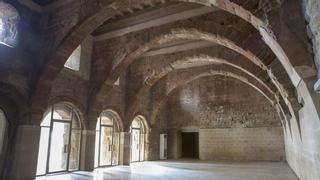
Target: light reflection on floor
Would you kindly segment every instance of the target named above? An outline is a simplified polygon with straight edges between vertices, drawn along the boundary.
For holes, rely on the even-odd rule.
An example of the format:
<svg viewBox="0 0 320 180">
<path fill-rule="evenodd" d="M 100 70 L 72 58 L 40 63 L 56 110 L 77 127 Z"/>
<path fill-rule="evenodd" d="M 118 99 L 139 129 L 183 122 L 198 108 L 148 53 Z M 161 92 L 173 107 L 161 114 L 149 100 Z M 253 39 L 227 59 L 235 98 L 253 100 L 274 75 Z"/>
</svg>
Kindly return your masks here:
<svg viewBox="0 0 320 180">
<path fill-rule="evenodd" d="M 207 180 L 211 179 L 218 180 L 288 180 L 297 180 L 297 178 L 287 164 L 283 163 L 270 162 L 238 163 L 225 163 L 219 162 L 219 163 L 196 161 L 158 161 L 156 162 L 152 162 L 134 163 L 129 166 L 121 166 L 106 168 L 101 168 L 97 169 L 93 172 L 86 172 L 80 171 L 68 174 L 52 175 L 35 179 L 38 180 L 103 180 L 107 179 L 118 180 L 177 180 Z"/>
</svg>

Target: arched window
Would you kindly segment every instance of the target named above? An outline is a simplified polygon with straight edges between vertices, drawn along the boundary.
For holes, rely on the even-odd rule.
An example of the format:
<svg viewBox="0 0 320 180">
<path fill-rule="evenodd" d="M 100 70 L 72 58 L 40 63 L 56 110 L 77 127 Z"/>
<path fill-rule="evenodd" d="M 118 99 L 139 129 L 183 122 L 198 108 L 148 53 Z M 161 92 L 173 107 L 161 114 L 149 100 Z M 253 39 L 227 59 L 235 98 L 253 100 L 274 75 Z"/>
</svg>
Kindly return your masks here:
<svg viewBox="0 0 320 180">
<path fill-rule="evenodd" d="M 79 169 L 80 156 L 81 138 L 81 124 L 79 116 L 72 106 L 66 104 L 60 103 L 55 105 L 47 111 L 43 120 L 41 124 L 41 133 L 40 138 L 38 160 L 37 171 L 37 175 L 43 175 L 51 173 L 60 172 L 75 171 Z"/>
<path fill-rule="evenodd" d="M 20 19 L 19 14 L 15 8 L 9 4 L 4 2 L 1 0 L 0 1 L 0 44 L 3 44 L 10 47 L 15 47 L 17 43 L 18 31 L 18 24 Z"/>
<path fill-rule="evenodd" d="M 131 137 L 131 162 L 137 162 L 144 161 L 144 155 L 145 137 L 145 127 L 142 120 L 140 116 L 136 116 L 138 117 L 135 117 L 130 127 Z"/>
<path fill-rule="evenodd" d="M 118 124 L 117 115 L 110 111 L 104 111 L 100 116 L 98 119 L 96 127 L 96 131 L 95 152 L 95 167 L 113 166 L 119 164 L 119 153 L 120 147 L 119 149 L 120 141 L 119 128 Z"/>
<path fill-rule="evenodd" d="M 4 146 L 5 135 L 6 131 L 7 123 L 6 117 L 3 111 L 0 108 L 0 155 L 2 154 Z"/>
</svg>

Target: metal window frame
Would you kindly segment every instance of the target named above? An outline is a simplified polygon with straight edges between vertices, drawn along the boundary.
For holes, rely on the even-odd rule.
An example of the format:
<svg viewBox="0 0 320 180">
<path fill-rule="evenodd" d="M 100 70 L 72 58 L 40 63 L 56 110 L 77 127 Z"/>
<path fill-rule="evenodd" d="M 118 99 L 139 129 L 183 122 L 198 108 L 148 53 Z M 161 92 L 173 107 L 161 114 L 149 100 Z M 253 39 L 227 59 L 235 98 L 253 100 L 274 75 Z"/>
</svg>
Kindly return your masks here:
<svg viewBox="0 0 320 180">
<path fill-rule="evenodd" d="M 130 142 L 131 151 L 130 156 L 131 154 L 130 158 L 130 162 L 133 163 L 140 162 L 144 162 L 145 160 L 145 152 L 143 152 L 143 160 L 141 160 L 141 155 L 140 157 L 141 151 L 141 145 L 145 146 L 145 127 L 142 121 L 143 120 L 138 119 L 140 126 L 139 128 L 134 127 L 130 126 L 130 130 L 131 136 L 130 138 L 132 139 L 132 130 L 138 130 L 139 132 L 139 149 L 138 153 L 139 151 L 138 161 L 132 161 L 132 152 L 133 154 L 132 147 L 132 142 Z M 141 139 L 141 135 L 144 135 L 143 142 L 140 141 L 142 141 Z M 144 149 L 145 151 L 145 148 Z"/>
<path fill-rule="evenodd" d="M 113 153 L 115 152 L 112 148 L 111 153 L 111 160 L 110 165 L 101 165 L 101 137 L 102 135 L 101 130 L 102 128 L 100 127 L 105 127 L 112 128 L 112 138 L 111 145 L 113 148 L 114 143 L 114 139 L 115 127 L 116 124 L 117 122 L 112 115 L 111 114 L 112 125 L 108 125 L 102 124 L 101 117 L 104 115 L 100 115 L 99 118 L 99 130 L 96 130 L 96 133 L 99 133 L 99 138 L 98 157 L 98 161 L 96 169 L 97 168 L 110 167 L 119 165 L 119 160 L 120 148 L 118 148 L 118 155 L 117 153 L 118 164 L 114 165 L 113 162 Z M 118 141 L 119 144 L 120 142 L 120 135 Z M 119 130 L 118 126 L 117 129 Z M 116 123 L 114 122 L 116 121 Z"/>
<path fill-rule="evenodd" d="M 46 168 L 45 174 L 37 175 L 36 177 L 44 176 L 54 174 L 64 173 L 68 173 L 78 171 L 80 170 L 81 155 L 82 149 L 82 124 L 80 118 L 75 111 L 76 110 L 72 107 L 65 104 L 62 105 L 67 106 L 71 109 L 71 119 L 62 119 L 64 120 L 58 119 L 54 119 L 53 117 L 55 104 L 51 108 L 50 126 L 41 126 L 41 130 L 43 128 L 49 128 L 48 146 L 47 149 Z M 66 123 L 70 125 L 69 132 L 67 154 L 67 161 L 66 170 L 58 171 L 49 172 L 49 163 L 51 151 L 51 147 L 52 135 L 53 126 L 54 122 L 61 123 Z M 71 146 L 71 138 L 72 132 L 73 130 L 80 130 L 80 149 L 78 155 L 79 162 L 76 170 L 70 170 L 69 167 L 70 156 Z M 79 125 L 80 126 L 78 129 L 76 128 L 72 128 L 72 123 L 75 117 L 79 122 L 80 120 Z"/>
</svg>

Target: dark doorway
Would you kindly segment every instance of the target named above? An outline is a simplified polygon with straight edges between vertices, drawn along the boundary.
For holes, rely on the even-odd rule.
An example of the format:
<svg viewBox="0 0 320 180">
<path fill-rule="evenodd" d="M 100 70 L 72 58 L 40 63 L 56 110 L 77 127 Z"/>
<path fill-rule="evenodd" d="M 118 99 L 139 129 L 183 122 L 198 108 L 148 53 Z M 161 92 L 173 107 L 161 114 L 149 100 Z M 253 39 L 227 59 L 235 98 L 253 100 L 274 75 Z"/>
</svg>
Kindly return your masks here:
<svg viewBox="0 0 320 180">
<path fill-rule="evenodd" d="M 185 158 L 199 158 L 199 143 L 198 132 L 183 132 L 182 135 L 182 157 Z"/>
</svg>

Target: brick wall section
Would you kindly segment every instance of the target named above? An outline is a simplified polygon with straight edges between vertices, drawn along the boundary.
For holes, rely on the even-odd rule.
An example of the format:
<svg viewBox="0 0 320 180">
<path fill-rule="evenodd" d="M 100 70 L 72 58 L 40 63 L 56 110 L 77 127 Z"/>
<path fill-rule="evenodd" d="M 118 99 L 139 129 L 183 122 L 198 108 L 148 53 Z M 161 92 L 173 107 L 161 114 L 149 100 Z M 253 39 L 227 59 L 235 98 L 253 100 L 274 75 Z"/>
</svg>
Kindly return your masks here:
<svg viewBox="0 0 320 180">
<path fill-rule="evenodd" d="M 59 73 L 58 77 L 54 80 L 54 85 L 51 92 L 50 99 L 54 99 L 58 97 L 63 97 L 67 99 L 70 99 L 71 103 L 75 103 L 74 101 L 78 102 L 75 104 L 81 104 L 82 107 L 77 107 L 82 109 L 86 107 L 88 90 L 88 82 L 75 74 L 71 71 L 73 70 L 65 69 Z"/>
</svg>

